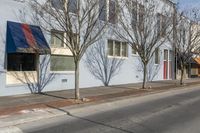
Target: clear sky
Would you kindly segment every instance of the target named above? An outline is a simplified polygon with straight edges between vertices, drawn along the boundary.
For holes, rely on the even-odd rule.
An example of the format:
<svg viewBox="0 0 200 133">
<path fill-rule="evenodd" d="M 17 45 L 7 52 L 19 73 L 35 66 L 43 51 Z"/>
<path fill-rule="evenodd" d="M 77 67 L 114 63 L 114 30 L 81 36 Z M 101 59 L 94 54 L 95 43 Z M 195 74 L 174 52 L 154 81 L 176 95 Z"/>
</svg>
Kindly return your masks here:
<svg viewBox="0 0 200 133">
<path fill-rule="evenodd" d="M 179 6 L 181 9 L 182 10 L 187 10 L 193 8 L 193 7 L 200 8 L 200 0 L 174 0 L 179 2 Z"/>
</svg>

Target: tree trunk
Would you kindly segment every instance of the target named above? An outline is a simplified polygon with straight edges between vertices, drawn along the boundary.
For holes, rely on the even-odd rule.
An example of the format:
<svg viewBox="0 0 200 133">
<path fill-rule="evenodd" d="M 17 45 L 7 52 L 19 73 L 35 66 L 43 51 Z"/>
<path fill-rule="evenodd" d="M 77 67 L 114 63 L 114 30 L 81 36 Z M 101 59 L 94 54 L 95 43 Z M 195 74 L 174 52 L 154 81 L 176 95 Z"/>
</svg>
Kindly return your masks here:
<svg viewBox="0 0 200 133">
<path fill-rule="evenodd" d="M 180 85 L 183 85 L 183 81 L 184 71 L 184 67 L 185 66 L 181 65 L 181 72 Z"/>
<path fill-rule="evenodd" d="M 144 64 L 143 76 L 143 80 L 142 89 L 145 89 L 146 87 L 146 78 L 147 74 L 146 76 L 147 72 L 147 66 L 144 62 L 143 66 Z"/>
<path fill-rule="evenodd" d="M 79 84 L 79 61 L 75 62 L 75 99 L 78 99 L 79 101 L 80 97 Z"/>
<path fill-rule="evenodd" d="M 109 83 L 105 82 L 104 81 L 104 86 L 107 87 L 109 86 Z"/>
</svg>

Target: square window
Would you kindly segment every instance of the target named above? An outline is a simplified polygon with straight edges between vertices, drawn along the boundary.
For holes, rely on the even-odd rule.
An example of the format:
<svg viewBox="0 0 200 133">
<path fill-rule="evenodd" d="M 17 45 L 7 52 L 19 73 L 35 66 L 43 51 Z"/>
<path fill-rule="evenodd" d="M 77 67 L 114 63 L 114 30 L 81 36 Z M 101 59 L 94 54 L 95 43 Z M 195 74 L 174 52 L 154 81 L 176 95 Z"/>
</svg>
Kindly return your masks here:
<svg viewBox="0 0 200 133">
<path fill-rule="evenodd" d="M 7 54 L 7 70 L 10 71 L 35 71 L 36 69 L 36 55 L 34 54 L 29 54 L 19 53 L 16 53 L 12 54 Z"/>
<path fill-rule="evenodd" d="M 108 47 L 107 45 L 108 49 L 108 55 L 110 56 L 123 57 L 127 57 L 128 55 L 128 47 L 126 42 L 122 42 L 118 41 L 108 40 Z"/>
<path fill-rule="evenodd" d="M 60 32 L 58 32 L 52 31 L 51 34 L 51 47 L 57 48 L 64 47 L 64 42 L 63 44 L 64 38 L 64 33 Z"/>
<path fill-rule="evenodd" d="M 50 67 L 51 71 L 73 71 L 75 70 L 74 59 L 72 56 L 66 56 L 56 55 L 52 55 L 51 58 L 51 65 Z"/>
</svg>

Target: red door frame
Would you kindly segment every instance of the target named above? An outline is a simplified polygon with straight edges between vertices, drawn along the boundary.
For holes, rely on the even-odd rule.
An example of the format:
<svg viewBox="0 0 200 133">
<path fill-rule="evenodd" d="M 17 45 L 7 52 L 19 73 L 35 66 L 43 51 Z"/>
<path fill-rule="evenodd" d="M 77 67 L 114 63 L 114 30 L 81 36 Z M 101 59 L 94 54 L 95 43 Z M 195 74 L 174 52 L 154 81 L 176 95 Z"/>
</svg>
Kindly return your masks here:
<svg viewBox="0 0 200 133">
<path fill-rule="evenodd" d="M 164 49 L 164 59 L 163 63 L 164 65 L 163 74 L 163 78 L 164 80 L 171 79 L 172 79 L 172 50 Z"/>
<path fill-rule="evenodd" d="M 164 63 L 163 61 L 164 65 L 163 75 L 163 79 L 166 79 L 164 80 L 168 79 L 168 66 L 169 62 L 168 61 L 169 57 L 168 59 L 169 54 L 167 49 L 164 49 Z"/>
</svg>

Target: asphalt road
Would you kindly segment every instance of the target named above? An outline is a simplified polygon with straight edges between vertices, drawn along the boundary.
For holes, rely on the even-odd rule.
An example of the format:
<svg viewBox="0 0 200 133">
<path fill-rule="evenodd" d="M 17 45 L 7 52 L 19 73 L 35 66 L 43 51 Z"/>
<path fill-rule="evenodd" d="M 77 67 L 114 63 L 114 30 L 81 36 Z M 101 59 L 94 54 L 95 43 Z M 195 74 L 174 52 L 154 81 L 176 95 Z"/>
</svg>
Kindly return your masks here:
<svg viewBox="0 0 200 133">
<path fill-rule="evenodd" d="M 98 110 L 92 109 L 66 115 L 55 118 L 38 121 L 21 125 L 18 125 L 18 127 L 27 133 L 200 133 L 200 87 L 187 90 L 183 90 L 176 92 L 158 94 L 137 98 L 119 104 L 109 104 L 105 106 Z"/>
</svg>

